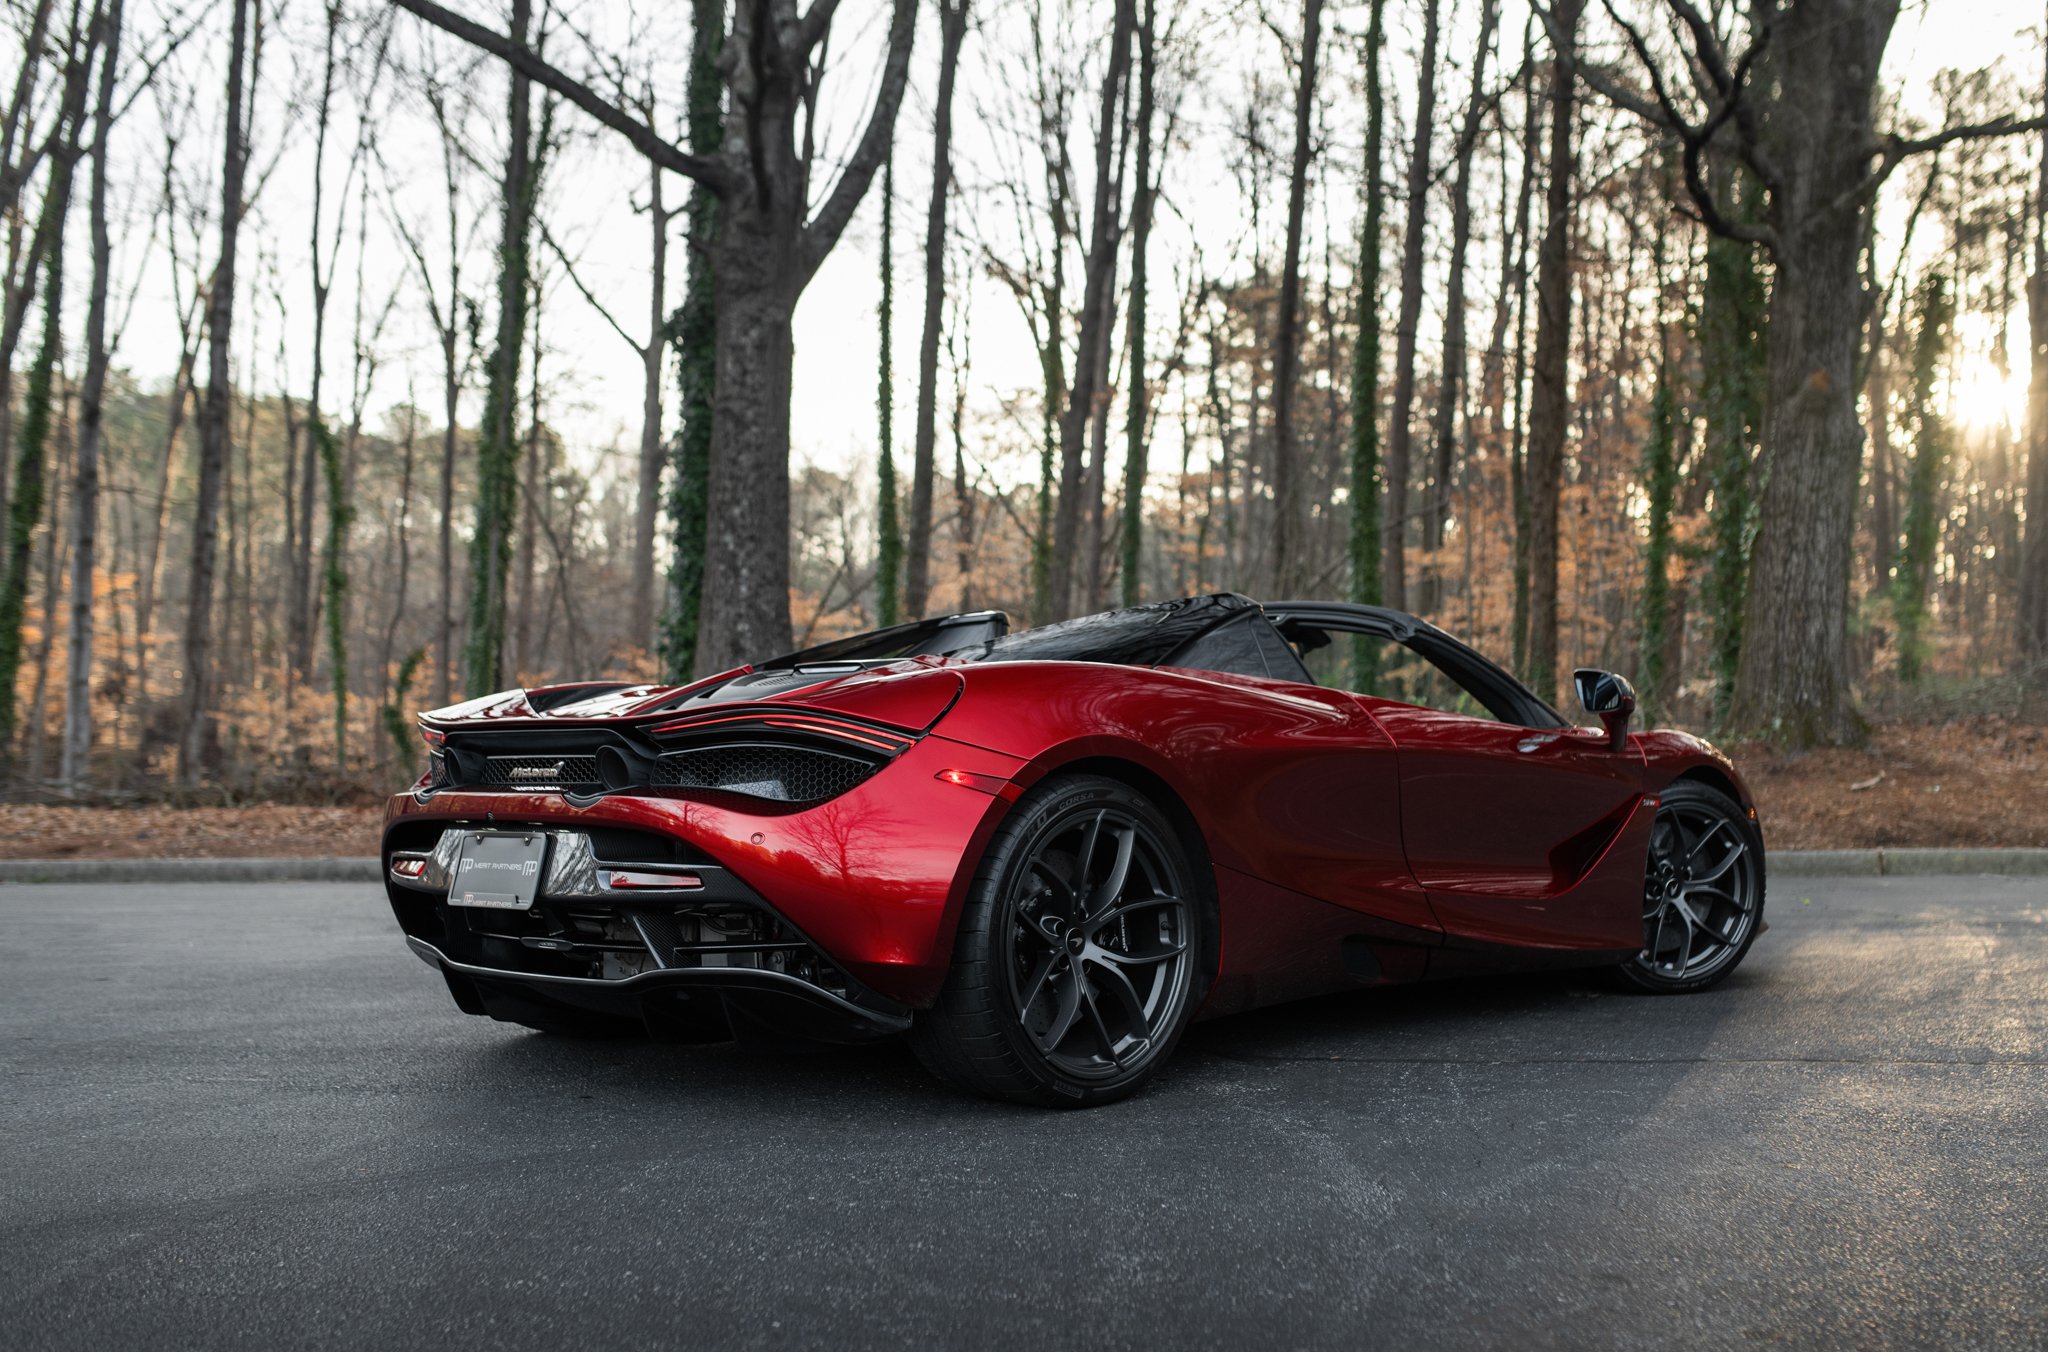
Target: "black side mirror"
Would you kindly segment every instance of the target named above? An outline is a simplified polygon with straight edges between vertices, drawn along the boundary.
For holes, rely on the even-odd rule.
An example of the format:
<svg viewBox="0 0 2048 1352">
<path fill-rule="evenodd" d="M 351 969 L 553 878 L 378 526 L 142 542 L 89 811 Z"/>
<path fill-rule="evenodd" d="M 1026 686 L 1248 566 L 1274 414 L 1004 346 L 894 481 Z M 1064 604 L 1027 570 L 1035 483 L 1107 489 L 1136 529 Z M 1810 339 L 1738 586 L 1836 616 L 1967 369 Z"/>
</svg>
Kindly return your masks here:
<svg viewBox="0 0 2048 1352">
<path fill-rule="evenodd" d="M 1590 668 L 1581 668 L 1574 671 L 1574 682 L 1578 699 L 1587 712 L 1598 717 L 1607 732 L 1610 750 L 1621 750 L 1626 744 L 1629 723 L 1637 705 L 1636 694 L 1630 682 L 1618 674 Z"/>
</svg>

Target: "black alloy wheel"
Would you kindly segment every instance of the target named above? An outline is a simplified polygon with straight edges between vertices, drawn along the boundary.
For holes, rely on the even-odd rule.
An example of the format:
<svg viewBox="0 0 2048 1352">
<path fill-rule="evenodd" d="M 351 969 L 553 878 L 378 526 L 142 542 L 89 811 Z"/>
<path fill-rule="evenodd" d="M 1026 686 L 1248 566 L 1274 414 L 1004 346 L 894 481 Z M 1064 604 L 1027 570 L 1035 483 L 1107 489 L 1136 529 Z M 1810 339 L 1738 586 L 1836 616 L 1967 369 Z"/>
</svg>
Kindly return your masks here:
<svg viewBox="0 0 2048 1352">
<path fill-rule="evenodd" d="M 919 1019 L 912 1041 L 927 1066 L 963 1088 L 1014 1101 L 1073 1107 L 1110 1101 L 1136 1089 L 1171 1051 L 1200 996 L 1203 976 L 1205 907 L 1186 853 L 1172 825 L 1147 798 L 1114 779 L 1077 775 L 1052 778 L 1020 801 L 995 838 L 973 885 L 956 942 L 952 971 L 937 1007 Z"/>
<path fill-rule="evenodd" d="M 1683 779 L 1665 789 L 1653 824 L 1644 887 L 1644 945 L 1636 956 L 1621 966 L 1623 976 L 1637 986 L 1659 993 L 1701 990 L 1719 981 L 1738 965 L 1761 929 L 1765 878 L 1762 837 L 1747 812 L 1726 795 L 1703 783 Z"/>
</svg>

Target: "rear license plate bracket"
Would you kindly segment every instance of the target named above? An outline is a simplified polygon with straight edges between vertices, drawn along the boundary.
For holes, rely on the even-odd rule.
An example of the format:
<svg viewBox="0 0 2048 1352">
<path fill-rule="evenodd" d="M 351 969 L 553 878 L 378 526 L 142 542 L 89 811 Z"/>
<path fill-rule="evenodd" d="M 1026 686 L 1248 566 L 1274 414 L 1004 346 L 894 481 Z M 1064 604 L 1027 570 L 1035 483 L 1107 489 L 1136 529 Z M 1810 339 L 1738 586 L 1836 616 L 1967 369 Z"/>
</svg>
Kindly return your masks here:
<svg viewBox="0 0 2048 1352">
<path fill-rule="evenodd" d="M 449 904 L 485 909 L 529 910 L 537 899 L 544 871 L 549 835 L 545 832 L 464 831 L 458 848 L 449 895 Z"/>
</svg>

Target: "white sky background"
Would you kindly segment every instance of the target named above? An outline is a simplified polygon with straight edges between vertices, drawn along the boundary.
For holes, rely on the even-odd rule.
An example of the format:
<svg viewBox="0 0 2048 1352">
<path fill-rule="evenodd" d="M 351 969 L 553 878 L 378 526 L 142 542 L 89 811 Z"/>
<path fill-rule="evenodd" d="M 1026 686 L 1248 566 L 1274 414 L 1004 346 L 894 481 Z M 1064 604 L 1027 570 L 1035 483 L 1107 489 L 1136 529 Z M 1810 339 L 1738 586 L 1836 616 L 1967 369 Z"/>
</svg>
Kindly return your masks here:
<svg viewBox="0 0 2048 1352">
<path fill-rule="evenodd" d="M 1013 210 L 997 185 L 1034 154 L 1023 110 L 1026 0 L 978 0 L 955 105 L 955 288 L 967 288 L 948 318 L 967 317 L 969 446 L 1006 483 L 1035 475 L 1037 358 L 1015 300 L 976 263 L 985 244 L 1015 258 Z M 371 427 L 410 392 L 428 409 L 439 408 L 439 355 L 418 284 L 385 213 L 401 211 L 437 254 L 446 248 L 438 139 L 415 90 L 417 68 L 437 68 L 472 91 L 474 149 L 488 172 L 470 175 L 466 289 L 483 308 L 488 342 L 497 226 L 489 176 L 501 161 L 504 87 L 500 68 L 401 14 L 387 70 L 371 104 L 391 181 L 375 166 L 368 246 L 360 260 L 371 319 L 396 290 L 369 404 Z M 1283 218 L 1293 75 L 1272 28 L 1294 33 L 1298 7 L 1196 9 L 1167 1 L 1160 14 L 1197 38 L 1188 55 L 1201 75 L 1185 92 L 1152 253 L 1154 360 L 1168 343 L 1180 281 L 1197 260 L 1212 274 L 1241 275 L 1254 247 L 1237 129 L 1255 81 L 1268 89 L 1270 160 L 1258 206 L 1259 236 L 1275 257 Z M 254 164 L 278 163 L 246 228 L 235 343 L 241 382 L 303 395 L 310 370 L 311 105 L 319 80 L 321 6 L 313 0 L 284 0 L 264 51 Z M 875 440 L 880 175 L 867 200 L 797 310 L 794 459 L 847 470 L 873 461 Z M 570 139 L 548 173 L 542 213 L 583 280 L 636 340 L 645 336 L 648 300 L 647 168 L 616 136 L 566 107 L 558 116 Z M 630 484 L 640 418 L 641 371 L 636 355 L 570 285 L 550 251 L 536 243 L 545 283 L 544 414 L 577 460 L 613 483 Z M 1914 114 L 1933 116 L 1928 84 L 1939 70 L 2004 62 L 2020 91 L 2038 97 L 2042 0 L 1927 0 L 1907 6 L 1890 45 L 1885 76 Z M 177 358 L 174 302 L 165 253 L 148 220 L 161 176 L 163 119 L 146 94 L 116 132 L 130 221 L 115 228 L 134 305 L 116 361 L 147 383 L 167 378 Z M 938 32 L 926 10 L 897 137 L 895 384 L 899 448 L 911 442 Z M 1322 94 L 1328 131 L 1305 252 L 1319 263 L 1327 240 L 1342 285 L 1354 256 L 1362 122 L 1358 49 L 1366 10 L 1354 2 L 1327 11 Z M 659 101 L 674 121 L 690 41 L 686 5 L 570 0 L 567 21 L 630 70 L 653 71 Z M 826 88 L 820 160 L 833 167 L 861 129 L 873 91 L 887 7 L 879 0 L 855 0 L 840 11 Z M 205 41 L 188 42 L 173 65 L 202 89 L 181 164 L 185 192 L 217 198 L 220 72 L 226 61 L 227 5 L 212 4 Z M 1078 72 L 1073 143 L 1078 190 L 1086 194 L 1105 5 L 1071 0 L 1053 29 Z M 1412 114 L 1420 22 L 1412 4 L 1391 0 L 1386 88 L 1398 104 L 1389 127 L 1389 181 L 1397 182 Z M 327 409 L 346 413 L 357 256 L 353 203 L 327 322 Z M 1477 2 L 1447 0 L 1449 72 L 1440 80 L 1440 146 L 1462 111 Z M 328 231 L 355 138 L 355 101 L 344 87 L 327 151 Z M 129 52 L 159 50 L 164 18 L 181 0 L 130 0 Z M 592 70 L 584 42 L 561 31 L 548 54 L 574 74 Z M 1517 62 L 1524 7 L 1508 0 L 1502 28 L 1506 64 Z M 678 216 L 666 304 L 680 299 L 683 270 Z M 502 29 L 497 7 L 467 0 L 461 10 Z M 1484 244 L 1474 243 L 1475 288 L 1487 288 Z M 289 373 L 278 372 L 280 294 Z M 1484 196 L 1474 210 L 1479 238 L 1489 230 Z M 941 425 L 951 402 L 942 354 Z M 671 175 L 666 190 L 673 205 L 688 186 Z M 200 245 L 209 264 L 217 246 L 210 225 Z M 480 394 L 472 389 L 463 419 L 473 423 Z M 73 259 L 85 257 L 81 212 Z"/>
</svg>

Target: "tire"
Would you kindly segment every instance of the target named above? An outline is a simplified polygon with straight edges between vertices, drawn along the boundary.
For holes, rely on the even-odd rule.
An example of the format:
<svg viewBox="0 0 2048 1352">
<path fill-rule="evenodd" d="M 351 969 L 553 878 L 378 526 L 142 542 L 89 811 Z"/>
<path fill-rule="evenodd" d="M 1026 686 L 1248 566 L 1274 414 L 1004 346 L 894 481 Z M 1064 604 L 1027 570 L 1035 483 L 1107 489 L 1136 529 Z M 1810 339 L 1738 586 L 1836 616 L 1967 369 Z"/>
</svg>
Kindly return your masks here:
<svg viewBox="0 0 2048 1352">
<path fill-rule="evenodd" d="M 1740 964 L 1762 928 L 1765 893 L 1765 862 L 1762 836 L 1752 817 L 1728 795 L 1700 781 L 1678 780 L 1664 789 L 1653 828 L 1645 873 L 1644 948 L 1617 969 L 1624 986 L 1665 995 L 1705 990 L 1721 981 Z"/>
<path fill-rule="evenodd" d="M 910 1037 L 914 1051 L 930 1070 L 962 1090 L 1009 1102 L 1054 1107 L 1090 1107 L 1123 1098 L 1139 1089 L 1168 1058 L 1206 990 L 1205 954 L 1211 919 L 1204 889 L 1172 824 L 1153 802 L 1126 784 L 1094 774 L 1053 775 L 1022 797 L 994 835 L 969 890 L 956 934 L 950 971 L 935 1006 L 917 1017 Z"/>
</svg>

